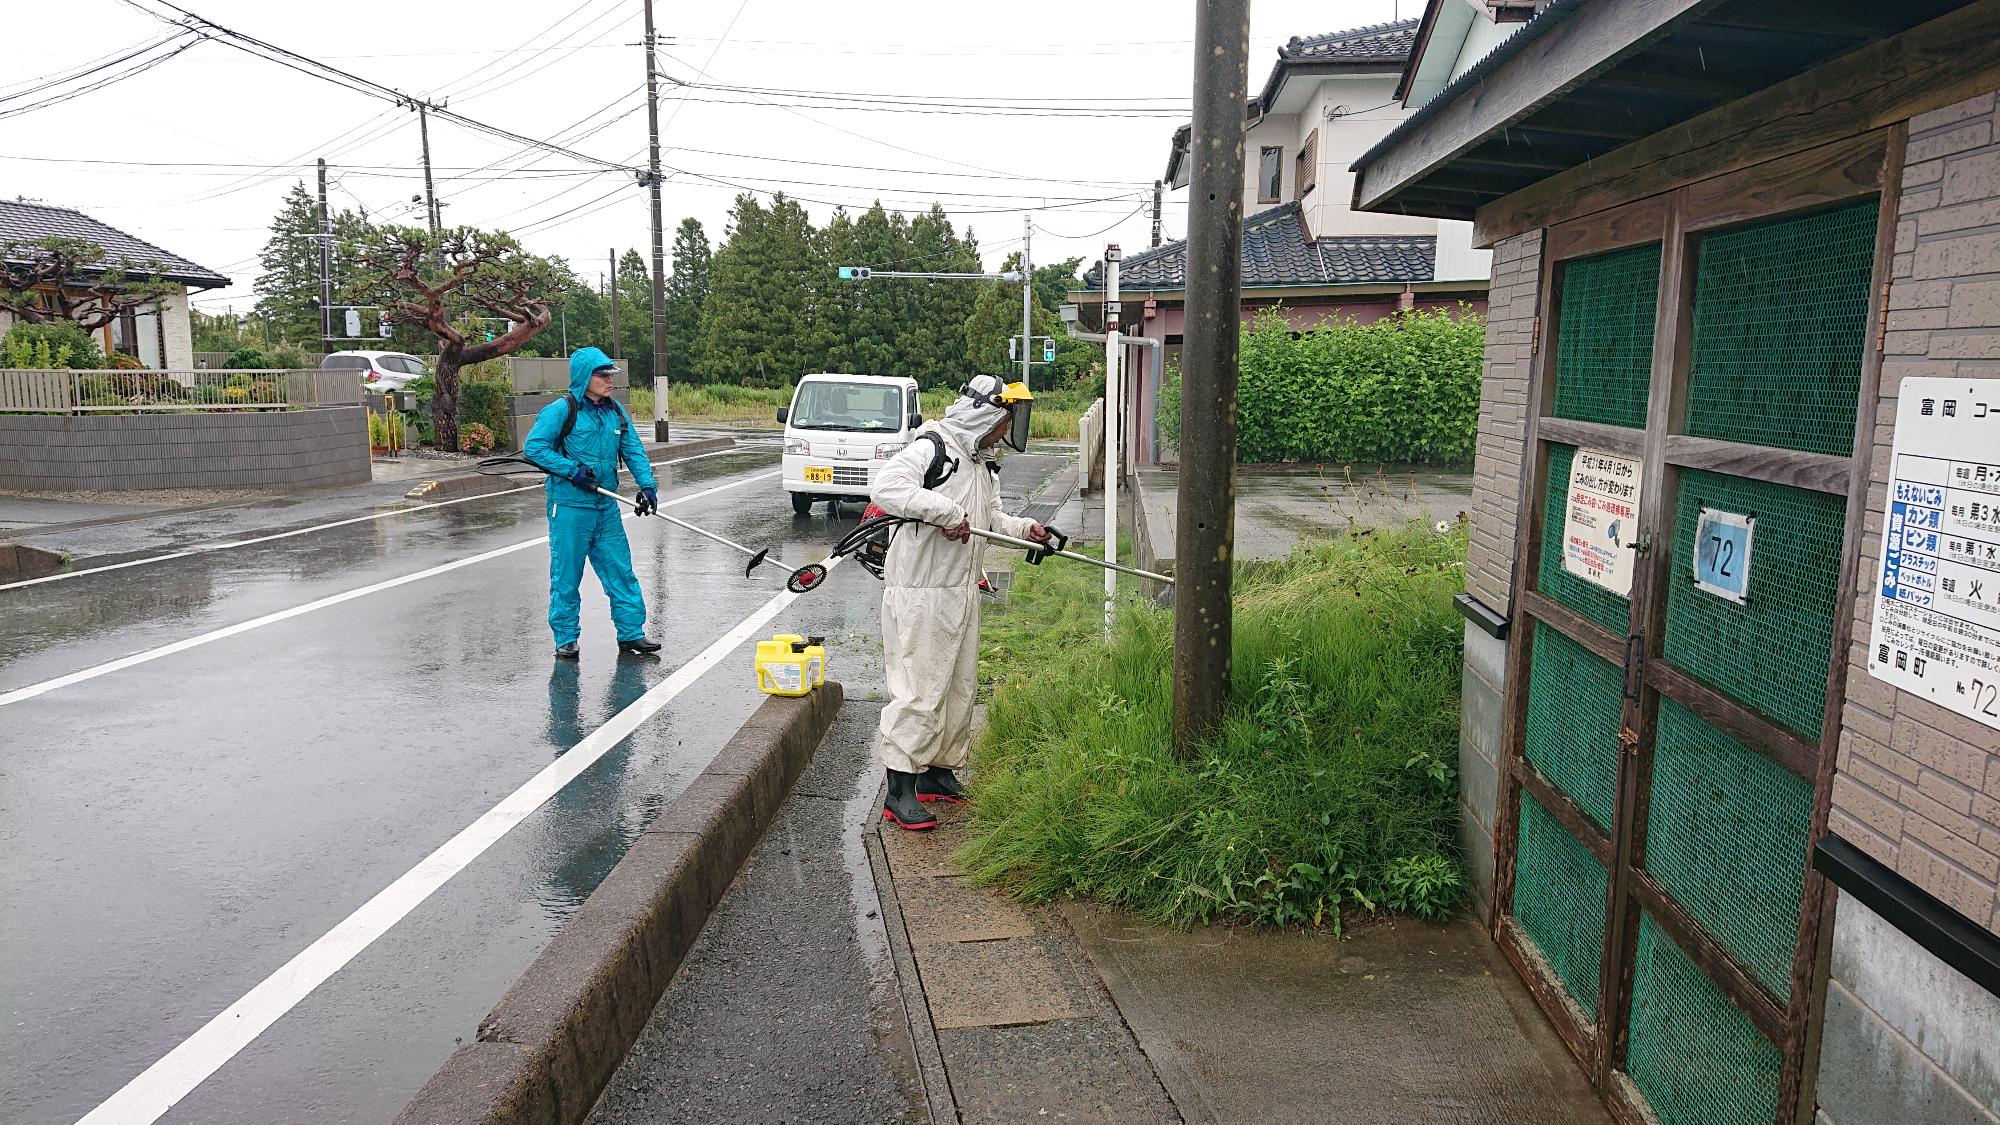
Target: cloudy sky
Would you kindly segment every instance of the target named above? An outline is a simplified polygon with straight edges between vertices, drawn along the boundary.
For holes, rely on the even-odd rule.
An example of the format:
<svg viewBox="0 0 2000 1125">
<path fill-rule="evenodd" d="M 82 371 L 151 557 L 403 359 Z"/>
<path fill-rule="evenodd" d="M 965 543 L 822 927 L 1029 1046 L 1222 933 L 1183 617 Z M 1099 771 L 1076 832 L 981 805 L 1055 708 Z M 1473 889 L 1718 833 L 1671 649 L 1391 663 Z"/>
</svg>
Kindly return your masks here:
<svg viewBox="0 0 2000 1125">
<path fill-rule="evenodd" d="M 1025 212 L 1035 217 L 1034 258 L 1097 257 L 1107 239 L 1144 247 L 1149 237 L 1150 182 L 1163 172 L 1171 133 L 1188 115 L 1194 11 L 1192 0 L 1160 0 L 1142 20 L 1133 5 L 1025 0 L 985 4 L 779 0 L 658 1 L 664 75 L 662 110 L 666 226 L 692 214 L 719 241 L 738 191 L 785 192 L 805 201 L 819 223 L 838 205 L 920 210 L 934 198 L 976 231 L 990 266 L 1019 246 Z M 197 41 L 143 10 L 178 18 L 161 0 L 70 0 L 9 7 L 10 76 L 0 80 L 0 195 L 73 206 L 231 277 L 236 285 L 198 298 L 207 310 L 246 309 L 267 224 L 291 182 L 313 179 L 316 156 L 330 161 L 335 207 L 364 208 L 373 219 L 423 222 L 417 115 L 215 42 Z M 332 5 L 239 0 L 175 0 L 199 16 L 522 135 L 559 141 L 579 153 L 619 165 L 644 165 L 646 145 L 641 0 L 350 0 Z M 530 149 L 434 118 L 430 146 L 446 223 L 510 229 L 536 252 L 563 255 L 584 276 L 597 276 L 608 249 L 647 246 L 646 196 L 628 173 Z M 1250 86 L 1257 88 L 1284 40 L 1419 14 L 1421 0 L 1254 0 Z M 1185 234 L 1186 192 L 1168 192 L 1166 237 Z M 23 108 L 151 62 L 150 68 L 56 104 Z M 105 68 L 41 91 L 44 81 L 101 65 Z"/>
</svg>

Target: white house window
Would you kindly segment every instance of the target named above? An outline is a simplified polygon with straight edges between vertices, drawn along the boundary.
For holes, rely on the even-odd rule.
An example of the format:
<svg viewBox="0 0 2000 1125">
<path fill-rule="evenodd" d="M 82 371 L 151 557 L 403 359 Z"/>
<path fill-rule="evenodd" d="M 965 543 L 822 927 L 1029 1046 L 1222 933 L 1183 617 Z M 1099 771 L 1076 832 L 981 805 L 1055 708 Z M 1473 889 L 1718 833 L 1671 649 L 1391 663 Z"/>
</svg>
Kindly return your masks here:
<svg viewBox="0 0 2000 1125">
<path fill-rule="evenodd" d="M 1261 148 L 1258 181 L 1259 203 L 1278 203 L 1281 199 L 1281 184 L 1283 149 L 1274 146 Z"/>
</svg>

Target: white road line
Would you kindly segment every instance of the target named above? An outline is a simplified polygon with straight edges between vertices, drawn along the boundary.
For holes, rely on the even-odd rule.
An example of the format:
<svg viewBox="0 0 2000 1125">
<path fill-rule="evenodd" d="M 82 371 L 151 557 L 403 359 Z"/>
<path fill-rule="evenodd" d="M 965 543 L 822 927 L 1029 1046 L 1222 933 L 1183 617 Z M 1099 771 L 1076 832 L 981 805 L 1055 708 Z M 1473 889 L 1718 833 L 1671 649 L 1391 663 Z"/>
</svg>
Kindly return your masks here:
<svg viewBox="0 0 2000 1125">
<path fill-rule="evenodd" d="M 800 595 L 781 591 L 692 659 L 580 742 L 420 862 L 81 1119 L 78 1125 L 149 1125 L 158 1118 L 520 822 L 760 630 Z"/>
<path fill-rule="evenodd" d="M 0 708 L 61 688 L 342 603 L 472 565 L 548 542 L 544 535 L 416 572 L 351 590 L 152 649 L 133 654 L 83 670 L 0 694 Z M 731 482 L 659 504 L 664 510 L 721 492 L 780 476 L 779 470 Z M 628 520 L 639 517 L 629 513 L 624 518 Z"/>
<path fill-rule="evenodd" d="M 0 584 L 1 591 L 47 583 L 264 543 L 344 526 L 518 493 L 543 487 L 539 482 L 531 485 L 472 496 L 428 503 L 417 503 L 407 507 L 365 515 L 247 539 L 207 544 L 161 555 Z M 741 452 L 756 447 L 738 447 L 649 463 L 656 467 Z"/>
</svg>

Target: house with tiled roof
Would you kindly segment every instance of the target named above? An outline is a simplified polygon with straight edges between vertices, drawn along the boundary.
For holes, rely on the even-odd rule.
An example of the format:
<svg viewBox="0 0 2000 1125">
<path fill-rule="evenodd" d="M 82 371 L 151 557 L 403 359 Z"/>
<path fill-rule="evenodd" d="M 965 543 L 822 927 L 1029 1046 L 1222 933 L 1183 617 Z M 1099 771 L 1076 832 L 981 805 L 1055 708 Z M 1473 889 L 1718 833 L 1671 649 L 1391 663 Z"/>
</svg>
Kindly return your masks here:
<svg viewBox="0 0 2000 1125">
<path fill-rule="evenodd" d="M 1484 308 L 1491 254 L 1472 248 L 1470 223 L 1353 210 L 1351 163 L 1413 111 L 1397 95 L 1419 31 L 1419 20 L 1411 19 L 1288 40 L 1246 108 L 1242 262 L 1242 314 L 1245 320 L 1276 306 L 1301 330 L 1338 316 L 1366 322 L 1408 308 Z M 1124 333 L 1160 340 L 1162 349 L 1135 349 L 1126 360 L 1123 416 L 1129 423 L 1122 443 L 1137 465 L 1158 462 L 1169 452 L 1156 426 L 1156 406 L 1166 364 L 1173 362 L 1181 342 L 1186 264 L 1185 242 L 1168 242 L 1141 250 L 1128 249 L 1120 266 L 1120 323 Z M 1071 295 L 1087 324 L 1101 324 L 1105 271 L 1098 262 Z M 1177 191 L 1186 189 L 1190 179 L 1189 128 L 1183 125 L 1172 137 L 1163 181 Z"/>
<path fill-rule="evenodd" d="M 188 293 L 227 286 L 230 279 L 196 263 L 74 209 L 17 199 L 0 202 L 0 252 L 10 263 L 26 260 L 17 248 L 51 237 L 81 240 L 104 251 L 101 266 L 122 268 L 130 278 L 159 278 L 174 287 L 156 310 L 131 313 L 98 330 L 100 345 L 106 353 L 121 352 L 136 357 L 148 368 L 187 369 L 194 367 Z M 12 326 L 13 316 L 0 310 L 0 334 Z"/>
</svg>

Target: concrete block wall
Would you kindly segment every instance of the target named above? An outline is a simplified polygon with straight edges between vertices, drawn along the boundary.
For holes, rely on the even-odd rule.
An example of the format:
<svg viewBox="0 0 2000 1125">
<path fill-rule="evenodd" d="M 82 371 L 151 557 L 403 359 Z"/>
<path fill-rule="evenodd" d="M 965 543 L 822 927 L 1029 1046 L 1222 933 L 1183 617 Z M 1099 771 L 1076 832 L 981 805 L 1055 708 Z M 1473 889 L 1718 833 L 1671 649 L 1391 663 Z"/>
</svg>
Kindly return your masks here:
<svg viewBox="0 0 2000 1125">
<path fill-rule="evenodd" d="M 1542 234 L 1539 230 L 1497 243 L 1494 252 L 1474 475 L 1466 591 L 1501 614 L 1509 613 L 1514 545 L 1534 324 L 1539 302 Z"/>
<path fill-rule="evenodd" d="M 286 488 L 363 483 L 371 477 L 366 415 L 358 405 L 285 411 L 217 411 L 213 412 L 61 415 L 0 415 L 0 488 L 59 491 L 182 488 Z"/>
<path fill-rule="evenodd" d="M 2000 930 L 2000 733 L 1869 676 L 1867 656 L 1898 396 L 1904 377 L 2000 378 L 2000 100 L 1990 93 L 1911 119 L 1898 218 L 1880 392 L 1838 761 L 1829 828 L 1985 930 Z M 1973 1122 L 2000 1125 L 2000 1003 L 1848 896 L 1838 902 L 1820 1074 L 1820 1116 L 1835 1125 L 1882 1121 Z"/>
<path fill-rule="evenodd" d="M 1500 614 L 1510 613 L 1512 572 L 1533 338 L 1540 293 L 1542 234 L 1539 230 L 1499 242 L 1494 249 L 1470 521 L 1466 592 Z M 1464 628 L 1465 662 L 1461 681 L 1460 842 L 1474 903 L 1482 911 L 1490 905 L 1494 875 L 1493 848 L 1501 750 L 1506 645 L 1468 621 Z"/>
</svg>

